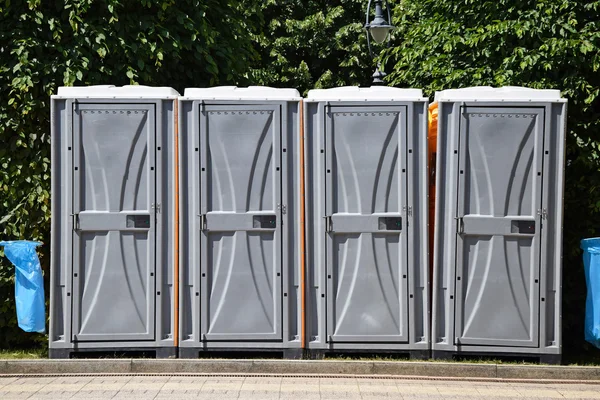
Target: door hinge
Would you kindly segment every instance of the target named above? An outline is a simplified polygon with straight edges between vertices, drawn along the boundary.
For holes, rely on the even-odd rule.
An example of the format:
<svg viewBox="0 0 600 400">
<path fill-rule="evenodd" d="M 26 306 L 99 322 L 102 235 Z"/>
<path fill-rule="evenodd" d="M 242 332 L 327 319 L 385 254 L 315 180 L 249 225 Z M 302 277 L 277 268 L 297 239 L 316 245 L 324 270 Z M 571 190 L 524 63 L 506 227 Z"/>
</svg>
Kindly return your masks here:
<svg viewBox="0 0 600 400">
<path fill-rule="evenodd" d="M 454 218 L 457 220 L 457 233 L 459 234 L 463 234 L 464 232 L 464 222 L 463 217 L 458 217 Z"/>
<path fill-rule="evenodd" d="M 408 216 L 412 216 L 412 206 L 403 206 L 403 212 Z"/>
<path fill-rule="evenodd" d="M 287 209 L 286 205 L 280 204 L 278 202 L 277 207 L 277 208 L 282 214 L 286 214 L 287 210 Z"/>
<path fill-rule="evenodd" d="M 199 215 L 200 219 L 200 230 L 202 231 L 206 231 L 207 229 L 207 221 L 206 214 L 201 214 Z"/>
<path fill-rule="evenodd" d="M 326 216 L 322 218 L 326 219 L 325 220 L 325 231 L 329 233 L 330 231 L 331 233 L 333 229 L 332 224 L 332 217 L 330 216 Z"/>
<path fill-rule="evenodd" d="M 77 231 L 78 230 L 80 229 L 79 218 L 79 214 L 71 214 L 72 219 L 72 223 L 73 229 Z"/>
<path fill-rule="evenodd" d="M 547 219 L 547 211 L 544 207 L 543 209 L 538 209 L 538 214 L 541 218 L 543 220 Z"/>
<path fill-rule="evenodd" d="M 151 207 L 156 213 L 160 213 L 161 209 L 161 204 L 159 203 L 151 203 Z"/>
</svg>

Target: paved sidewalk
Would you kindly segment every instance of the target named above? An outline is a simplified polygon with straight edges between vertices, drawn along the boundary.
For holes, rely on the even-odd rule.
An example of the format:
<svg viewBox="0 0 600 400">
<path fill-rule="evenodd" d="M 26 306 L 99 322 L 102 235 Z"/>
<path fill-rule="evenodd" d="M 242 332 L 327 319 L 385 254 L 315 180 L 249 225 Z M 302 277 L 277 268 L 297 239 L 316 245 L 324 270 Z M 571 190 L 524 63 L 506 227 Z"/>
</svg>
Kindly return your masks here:
<svg viewBox="0 0 600 400">
<path fill-rule="evenodd" d="M 436 399 L 483 398 L 487 399 L 532 398 L 560 399 L 565 398 L 600 399 L 600 384 L 565 384 L 464 381 L 353 378 L 228 377 L 194 376 L 108 376 L 82 377 L 24 377 L 16 378 L 0 377 L 0 400 L 15 399 L 215 399 L 299 399 L 303 400 L 320 399 L 414 399 L 421 398 Z"/>
</svg>

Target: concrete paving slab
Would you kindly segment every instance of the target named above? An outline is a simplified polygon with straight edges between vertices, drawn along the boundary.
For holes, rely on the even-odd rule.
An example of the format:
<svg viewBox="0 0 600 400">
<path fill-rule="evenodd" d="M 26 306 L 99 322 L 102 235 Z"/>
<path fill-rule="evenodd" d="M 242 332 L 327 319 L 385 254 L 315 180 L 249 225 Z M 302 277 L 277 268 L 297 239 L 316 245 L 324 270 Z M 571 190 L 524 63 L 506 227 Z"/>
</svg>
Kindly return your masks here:
<svg viewBox="0 0 600 400">
<path fill-rule="evenodd" d="M 81 359 L 75 360 L 8 360 L 4 365 L 0 364 L 0 374 L 52 374 L 75 373 L 127 373 L 131 372 L 131 359 L 95 359 L 91 360 Z"/>
<path fill-rule="evenodd" d="M 600 380 L 600 367 L 568 366 L 527 365 L 519 365 L 497 364 L 497 377 L 507 379 L 548 379 L 571 380 Z"/>
<path fill-rule="evenodd" d="M 458 363 L 426 362 L 378 362 L 373 363 L 372 373 L 378 375 L 397 375 L 420 376 L 460 377 L 496 377 L 496 364 L 480 364 Z"/>
<path fill-rule="evenodd" d="M 372 374 L 372 362 L 364 361 L 340 361 L 318 360 L 254 360 L 252 370 L 248 372 L 257 373 L 299 374 Z"/>
<path fill-rule="evenodd" d="M 166 373 L 251 374 L 348 375 L 378 375 L 483 378 L 573 380 L 600 380 L 600 367 L 558 366 L 532 365 L 460 363 L 384 361 L 328 360 L 217 360 L 213 359 L 199 360 L 171 359 L 162 360 L 146 359 L 77 359 L 75 360 L 0 360 L 0 374 L 93 374 Z"/>
<path fill-rule="evenodd" d="M 133 359 L 131 362 L 131 372 L 136 373 L 247 373 L 251 371 L 253 364 L 253 360 L 197 360 L 175 359 L 163 359 L 159 360 L 151 359 Z"/>
</svg>

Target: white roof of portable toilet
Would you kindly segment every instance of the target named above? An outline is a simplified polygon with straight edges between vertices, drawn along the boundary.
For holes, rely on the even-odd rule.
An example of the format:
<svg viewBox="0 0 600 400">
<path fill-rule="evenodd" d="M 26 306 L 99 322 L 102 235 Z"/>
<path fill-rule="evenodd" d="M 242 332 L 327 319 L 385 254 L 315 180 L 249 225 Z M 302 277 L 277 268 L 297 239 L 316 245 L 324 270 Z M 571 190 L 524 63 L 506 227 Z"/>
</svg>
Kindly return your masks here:
<svg viewBox="0 0 600 400">
<path fill-rule="evenodd" d="M 218 100 L 285 100 L 289 101 L 302 99 L 299 92 L 295 89 L 287 88 L 275 88 L 263 86 L 252 86 L 244 88 L 233 86 L 220 86 L 209 88 L 186 88 L 184 94 L 184 98 L 189 99 Z"/>
<path fill-rule="evenodd" d="M 179 94 L 175 89 L 168 87 L 154 87 L 139 85 L 127 85 L 118 87 L 113 85 L 96 85 L 92 86 L 88 86 L 58 87 L 57 97 L 82 98 L 170 98 L 179 96 Z"/>
<path fill-rule="evenodd" d="M 535 89 L 523 87 L 510 86 L 495 88 L 488 86 L 473 87 L 458 89 L 451 89 L 440 91 L 435 93 L 435 101 L 561 101 L 560 90 L 548 89 Z"/>
<path fill-rule="evenodd" d="M 405 89 L 392 87 L 378 86 L 369 87 L 347 86 L 338 88 L 326 89 L 315 89 L 308 92 L 307 100 L 312 101 L 346 101 L 369 100 L 378 100 L 382 101 L 389 100 L 420 101 L 424 101 L 423 94 L 421 89 Z"/>
</svg>

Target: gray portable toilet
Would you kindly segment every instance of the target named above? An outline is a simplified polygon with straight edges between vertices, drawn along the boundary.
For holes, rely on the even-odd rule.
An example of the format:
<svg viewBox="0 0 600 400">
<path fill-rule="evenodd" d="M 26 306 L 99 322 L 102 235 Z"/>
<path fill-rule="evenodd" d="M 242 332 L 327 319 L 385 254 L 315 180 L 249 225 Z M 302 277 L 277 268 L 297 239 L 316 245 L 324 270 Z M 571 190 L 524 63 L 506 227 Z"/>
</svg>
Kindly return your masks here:
<svg viewBox="0 0 600 400">
<path fill-rule="evenodd" d="M 285 358 L 301 357 L 300 318 L 301 283 L 298 248 L 300 211 L 298 206 L 300 173 L 298 161 L 300 134 L 299 108 L 301 97 L 295 89 L 277 89 L 265 87 L 216 87 L 203 89 L 189 88 L 180 99 L 181 221 L 181 241 L 180 358 L 197 358 L 201 353 L 235 351 L 269 351 L 282 353 Z"/>
<path fill-rule="evenodd" d="M 430 350 L 429 329 L 429 303 L 427 226 L 428 214 L 427 181 L 427 100 L 419 89 L 341 87 L 340 88 L 310 91 L 305 103 L 306 206 L 307 269 L 308 273 L 307 304 L 308 347 L 313 356 L 319 357 L 329 352 L 394 352 L 407 354 L 414 358 L 428 358 Z"/>
<path fill-rule="evenodd" d="M 61 87 L 51 99 L 52 189 L 50 313 L 49 356 L 53 358 L 67 358 L 76 352 L 103 351 L 152 351 L 159 357 L 177 356 L 174 342 L 173 297 L 175 195 L 173 187 L 175 166 L 174 159 L 177 93 L 174 89 L 137 86 L 91 86 L 87 87 Z"/>
<path fill-rule="evenodd" d="M 561 98 L 559 90 L 539 90 L 517 87 L 477 87 L 437 92 L 438 112 L 436 203 L 434 246 L 434 272 L 432 349 L 434 358 L 447 358 L 460 354 L 534 356 L 545 362 L 559 362 L 561 351 L 561 294 L 564 145 L 567 101 Z"/>
</svg>

